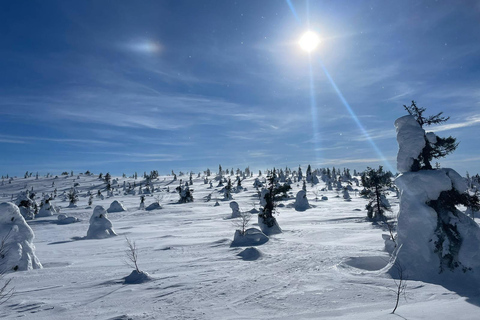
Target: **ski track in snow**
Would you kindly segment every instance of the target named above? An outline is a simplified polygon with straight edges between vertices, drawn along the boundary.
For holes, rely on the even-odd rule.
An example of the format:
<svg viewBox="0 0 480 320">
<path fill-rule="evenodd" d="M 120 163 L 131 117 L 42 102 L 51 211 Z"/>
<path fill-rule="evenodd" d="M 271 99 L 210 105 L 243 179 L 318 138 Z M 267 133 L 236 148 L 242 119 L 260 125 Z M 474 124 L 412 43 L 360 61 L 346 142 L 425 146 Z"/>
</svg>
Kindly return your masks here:
<svg viewBox="0 0 480 320">
<path fill-rule="evenodd" d="M 56 216 L 27 221 L 35 233 L 36 254 L 45 268 L 7 274 L 15 291 L 9 300 L 0 307 L 0 316 L 3 320 L 23 317 L 27 319 L 314 319 L 322 318 L 343 319 L 399 319 L 390 313 L 395 303 L 394 281 L 379 270 L 390 259 L 383 249 L 382 233 L 388 232 L 365 221 L 365 200 L 351 193 L 352 201 L 346 202 L 333 191 L 319 192 L 329 197 L 328 201 L 315 201 L 313 191 L 324 186 L 308 187 L 307 197 L 313 208 L 298 213 L 292 205 L 302 185 L 293 184 L 289 199 L 281 202 L 286 206 L 278 208 L 277 219 L 284 233 L 270 237 L 270 241 L 256 248 L 261 252 L 261 258 L 248 262 L 237 256 L 245 247 L 229 248 L 235 231 L 230 215 L 229 201 L 223 201 L 218 187 L 210 189 L 201 177 L 193 180 L 195 203 L 176 204 L 178 197 L 174 190 L 178 182 L 172 182 L 170 176 L 161 176 L 154 186 L 164 189 L 169 185 L 170 191 L 155 192 L 154 196 L 146 195 L 145 205 L 152 203 L 158 195 L 163 209 L 146 212 L 138 210 L 140 196 L 119 194 L 103 200 L 94 197 L 92 207 L 87 209 L 86 191 L 92 190 L 93 194 L 105 185 L 98 177 L 70 177 L 17 179 L 0 187 L 0 201 L 8 201 L 27 185 L 39 194 L 57 189 L 57 195 L 70 189 L 75 181 L 79 184 L 80 200 L 76 208 L 67 208 L 68 203 L 59 197 L 51 203 L 62 208 L 60 213 L 79 218 L 82 222 L 58 226 Z M 470 297 L 470 301 L 440 286 L 416 281 L 408 281 L 407 301 L 401 300 L 397 315 L 409 319 L 479 319 L 478 299 Z M 93 209 L 97 204 L 107 208 L 115 200 L 121 201 L 128 211 L 107 214 L 119 236 L 100 240 L 85 239 Z M 153 280 L 142 284 L 124 285 L 123 280 L 133 269 L 125 264 L 126 236 L 137 244 L 139 268 L 149 273 Z M 259 202 L 252 184 L 255 178 L 248 178 L 241 183 L 249 190 L 232 194 L 242 211 L 251 210 Z M 390 195 L 389 199 L 396 213 L 399 200 Z M 120 192 L 124 180 L 133 183 L 134 178 L 119 179 Z M 212 201 L 206 202 L 202 199 L 212 192 Z M 256 227 L 256 215 L 252 215 L 251 226 Z M 213 207 L 217 198 L 221 206 Z"/>
</svg>

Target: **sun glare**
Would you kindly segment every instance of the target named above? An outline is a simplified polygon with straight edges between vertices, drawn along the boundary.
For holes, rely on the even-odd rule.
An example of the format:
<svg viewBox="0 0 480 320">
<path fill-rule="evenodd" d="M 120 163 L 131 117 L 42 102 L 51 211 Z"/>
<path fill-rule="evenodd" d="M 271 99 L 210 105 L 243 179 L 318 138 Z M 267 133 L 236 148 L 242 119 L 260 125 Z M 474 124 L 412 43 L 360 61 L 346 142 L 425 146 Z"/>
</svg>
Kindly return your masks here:
<svg viewBox="0 0 480 320">
<path fill-rule="evenodd" d="M 311 31 L 307 31 L 307 32 L 303 34 L 298 43 L 302 49 L 310 53 L 311 52 L 319 45 L 320 41 L 320 39 L 317 34 Z"/>
</svg>

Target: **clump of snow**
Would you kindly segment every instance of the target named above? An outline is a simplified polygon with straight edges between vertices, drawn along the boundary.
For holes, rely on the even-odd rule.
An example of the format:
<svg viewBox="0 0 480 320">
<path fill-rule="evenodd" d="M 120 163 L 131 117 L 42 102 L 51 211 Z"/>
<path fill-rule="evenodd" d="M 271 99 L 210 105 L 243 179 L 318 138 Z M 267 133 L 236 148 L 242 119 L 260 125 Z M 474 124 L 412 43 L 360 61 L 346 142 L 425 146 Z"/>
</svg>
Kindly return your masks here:
<svg viewBox="0 0 480 320">
<path fill-rule="evenodd" d="M 107 238 L 113 236 L 117 236 L 113 229 L 113 226 L 111 222 L 108 218 L 107 213 L 103 206 L 96 206 L 90 219 L 90 225 L 87 234 L 86 239 L 100 239 Z"/>
<path fill-rule="evenodd" d="M 2 244 L 0 248 L 0 273 L 12 271 L 42 268 L 42 265 L 34 253 L 35 247 L 33 243 L 34 234 L 31 228 L 30 228 L 21 214 L 19 209 L 14 203 L 0 203 L 0 240 Z"/>
<path fill-rule="evenodd" d="M 126 208 L 123 206 L 124 205 L 117 200 L 114 200 L 116 201 L 113 201 L 107 211 L 108 213 L 121 212 L 126 211 Z"/>
<path fill-rule="evenodd" d="M 240 212 L 238 203 L 236 201 L 232 201 L 231 203 L 230 201 L 230 207 L 232 210 L 231 218 L 237 218 L 241 216 L 241 212 Z"/>
<path fill-rule="evenodd" d="M 310 208 L 310 206 L 308 200 L 306 196 L 306 192 L 303 190 L 299 190 L 296 196 L 296 200 L 294 204 L 294 207 L 296 211 L 304 211 Z"/>
<path fill-rule="evenodd" d="M 263 232 L 255 228 L 250 228 L 245 231 L 244 235 L 240 230 L 236 230 L 233 241 L 230 246 L 233 247 L 252 246 L 261 245 L 267 242 L 270 239 Z"/>
<path fill-rule="evenodd" d="M 148 205 L 145 209 L 146 211 L 150 211 L 160 209 L 162 209 L 161 205 L 157 202 L 153 202 L 152 204 Z"/>
<path fill-rule="evenodd" d="M 130 274 L 124 278 L 124 284 L 139 284 L 147 282 L 152 280 L 152 279 L 148 273 L 143 271 L 141 271 L 133 270 Z"/>
<path fill-rule="evenodd" d="M 262 257 L 262 253 L 256 248 L 255 247 L 251 247 L 245 249 L 236 256 L 238 256 L 242 258 L 243 260 L 248 261 L 254 261 L 259 259 Z"/>
<path fill-rule="evenodd" d="M 410 171 L 415 159 L 417 159 L 425 146 L 425 132 L 412 115 L 406 115 L 396 120 L 395 124 L 397 135 L 397 141 L 399 146 L 399 150 L 397 156 L 397 170 L 402 173 Z"/>
<path fill-rule="evenodd" d="M 64 215 L 65 214 L 59 214 L 57 218 L 58 219 L 57 223 L 60 224 L 69 224 L 81 221 L 78 218 Z"/>
</svg>

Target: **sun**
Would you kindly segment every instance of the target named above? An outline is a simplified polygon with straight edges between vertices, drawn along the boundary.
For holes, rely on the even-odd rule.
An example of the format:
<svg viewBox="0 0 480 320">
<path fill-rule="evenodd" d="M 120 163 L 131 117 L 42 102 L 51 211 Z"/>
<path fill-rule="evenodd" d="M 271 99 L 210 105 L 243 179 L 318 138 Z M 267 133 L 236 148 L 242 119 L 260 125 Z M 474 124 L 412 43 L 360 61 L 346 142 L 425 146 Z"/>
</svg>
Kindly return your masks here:
<svg viewBox="0 0 480 320">
<path fill-rule="evenodd" d="M 311 52 L 320 44 L 320 39 L 317 34 L 312 31 L 307 31 L 307 32 L 303 34 L 298 43 L 302 49 L 310 53 Z"/>
</svg>

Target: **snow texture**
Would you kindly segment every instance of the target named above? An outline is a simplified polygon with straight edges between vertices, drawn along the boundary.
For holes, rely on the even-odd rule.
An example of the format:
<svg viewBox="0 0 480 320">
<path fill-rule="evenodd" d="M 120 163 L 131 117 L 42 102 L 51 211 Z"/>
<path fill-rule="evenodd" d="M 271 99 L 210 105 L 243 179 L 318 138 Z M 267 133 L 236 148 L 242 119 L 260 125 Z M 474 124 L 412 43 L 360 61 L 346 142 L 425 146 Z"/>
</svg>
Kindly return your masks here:
<svg viewBox="0 0 480 320">
<path fill-rule="evenodd" d="M 113 236 L 117 236 L 113 229 L 112 223 L 108 218 L 107 213 L 103 206 L 96 206 L 90 219 L 90 225 L 87 234 L 86 239 L 100 239 L 107 238 Z"/>
<path fill-rule="evenodd" d="M 19 271 L 42 268 L 42 265 L 34 253 L 35 247 L 33 243 L 34 233 L 20 213 L 19 209 L 14 203 L 0 203 L 0 240 L 2 244 L 0 251 L 0 273 L 15 271 Z"/>
</svg>

